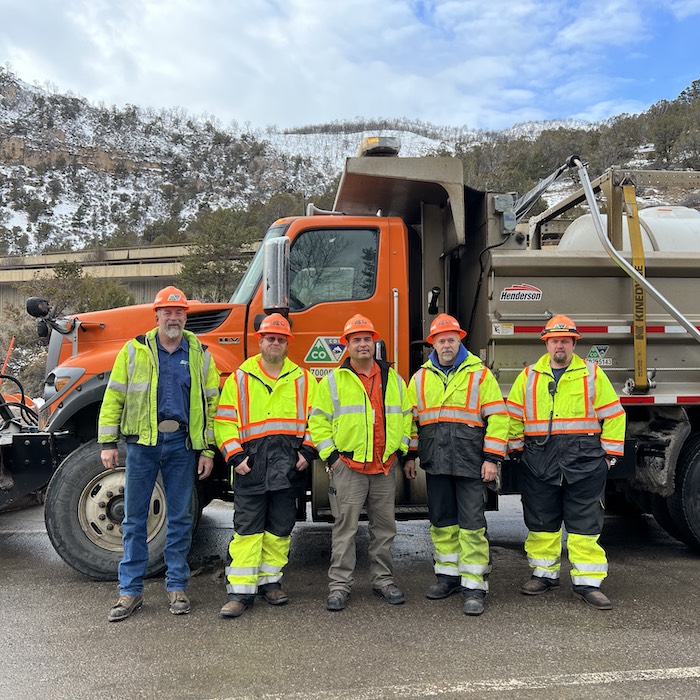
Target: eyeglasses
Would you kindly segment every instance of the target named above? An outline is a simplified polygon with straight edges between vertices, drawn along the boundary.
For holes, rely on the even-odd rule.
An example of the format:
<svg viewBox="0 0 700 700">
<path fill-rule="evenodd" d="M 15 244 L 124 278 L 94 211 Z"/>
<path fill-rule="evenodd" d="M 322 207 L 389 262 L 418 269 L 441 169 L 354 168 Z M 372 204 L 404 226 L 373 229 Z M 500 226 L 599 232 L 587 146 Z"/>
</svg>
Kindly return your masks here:
<svg viewBox="0 0 700 700">
<path fill-rule="evenodd" d="M 270 343 L 286 344 L 287 343 L 287 339 L 283 337 L 273 336 L 263 336 L 262 339 L 267 342 Z"/>
</svg>

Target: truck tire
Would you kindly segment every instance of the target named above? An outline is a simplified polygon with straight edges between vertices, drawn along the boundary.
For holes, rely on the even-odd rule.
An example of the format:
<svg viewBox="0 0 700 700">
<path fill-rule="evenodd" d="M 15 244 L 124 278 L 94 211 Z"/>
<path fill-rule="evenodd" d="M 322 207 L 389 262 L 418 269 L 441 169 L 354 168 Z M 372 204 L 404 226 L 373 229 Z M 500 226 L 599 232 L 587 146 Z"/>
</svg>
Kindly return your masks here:
<svg viewBox="0 0 700 700">
<path fill-rule="evenodd" d="M 74 569 L 98 581 L 117 580 L 118 565 L 122 557 L 121 523 L 123 518 L 123 494 L 126 445 L 119 443 L 119 466 L 113 470 L 105 470 L 100 459 L 101 446 L 93 439 L 81 446 L 65 458 L 52 477 L 47 490 L 45 506 L 45 522 L 50 541 L 61 558 Z M 165 569 L 163 554 L 166 531 L 164 491 L 159 477 L 153 492 L 147 526 L 149 554 L 146 576 L 154 576 Z M 200 514 L 198 489 L 194 489 L 192 506 L 196 527 Z"/>
<path fill-rule="evenodd" d="M 678 530 L 680 539 L 693 549 L 700 551 L 700 434 L 695 434 L 687 440 L 680 453 L 676 469 L 675 484 L 675 491 L 667 500 L 670 514 Z"/>
</svg>

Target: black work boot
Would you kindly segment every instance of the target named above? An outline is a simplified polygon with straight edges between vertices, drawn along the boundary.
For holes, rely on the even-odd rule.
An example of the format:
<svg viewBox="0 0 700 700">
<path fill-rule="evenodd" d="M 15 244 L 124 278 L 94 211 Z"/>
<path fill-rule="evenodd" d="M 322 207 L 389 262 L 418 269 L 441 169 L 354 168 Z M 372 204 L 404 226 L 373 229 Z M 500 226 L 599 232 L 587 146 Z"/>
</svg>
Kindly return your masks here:
<svg viewBox="0 0 700 700">
<path fill-rule="evenodd" d="M 330 611 L 340 611 L 346 608 L 350 597 L 350 593 L 341 589 L 337 589 L 330 591 L 326 601 L 326 609 Z"/>
<path fill-rule="evenodd" d="M 391 605 L 397 605 L 405 602 L 405 595 L 393 582 L 379 588 L 372 587 L 373 594 L 381 598 Z"/>
<path fill-rule="evenodd" d="M 467 589 L 463 592 L 464 598 L 463 611 L 465 615 L 476 616 L 481 615 L 484 611 L 485 592 L 480 590 Z"/>
<path fill-rule="evenodd" d="M 426 590 L 426 598 L 433 600 L 446 598 L 455 593 L 461 590 L 460 578 L 456 576 L 438 575 L 436 584 L 432 585 Z"/>
</svg>

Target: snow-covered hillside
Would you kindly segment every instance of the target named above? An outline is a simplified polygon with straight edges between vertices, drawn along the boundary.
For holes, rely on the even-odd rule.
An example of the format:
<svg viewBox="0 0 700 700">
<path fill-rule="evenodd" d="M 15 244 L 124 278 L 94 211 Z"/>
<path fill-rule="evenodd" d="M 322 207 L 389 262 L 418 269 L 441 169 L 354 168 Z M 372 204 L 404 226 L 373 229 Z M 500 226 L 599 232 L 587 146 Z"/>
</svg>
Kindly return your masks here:
<svg viewBox="0 0 700 700">
<path fill-rule="evenodd" d="M 193 117 L 181 109 L 155 110 L 129 106 L 121 110 L 94 105 L 79 96 L 61 94 L 24 83 L 12 73 L 0 67 L 0 254 L 20 254 L 103 245 L 126 245 L 153 240 L 158 223 L 174 220 L 181 231 L 200 211 L 234 207 L 246 210 L 253 202 L 266 202 L 277 193 L 302 193 L 306 202 L 328 192 L 348 156 L 354 156 L 363 138 L 369 135 L 399 136 L 402 156 L 460 153 L 510 139 L 533 141 L 545 130 L 595 128 L 592 124 L 569 121 L 519 125 L 498 134 L 401 121 L 391 124 L 352 122 L 301 128 L 296 131 L 254 130 L 234 123 L 224 128 L 214 117 Z M 568 180 L 557 185 L 547 197 L 550 204 L 565 196 L 571 186 Z"/>
</svg>

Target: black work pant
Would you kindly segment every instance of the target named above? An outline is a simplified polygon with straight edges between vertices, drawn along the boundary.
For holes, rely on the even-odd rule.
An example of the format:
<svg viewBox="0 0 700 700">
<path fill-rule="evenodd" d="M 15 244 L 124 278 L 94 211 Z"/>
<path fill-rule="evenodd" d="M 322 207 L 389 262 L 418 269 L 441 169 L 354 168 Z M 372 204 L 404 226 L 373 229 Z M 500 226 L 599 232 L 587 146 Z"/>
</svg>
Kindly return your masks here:
<svg viewBox="0 0 700 700">
<path fill-rule="evenodd" d="M 262 493 L 249 493 L 244 490 L 234 491 L 234 531 L 240 535 L 249 535 L 268 532 L 278 537 L 286 537 L 290 535 L 295 524 L 297 507 L 296 500 L 299 494 L 299 488 L 290 488 L 277 491 L 270 491 Z"/>
<path fill-rule="evenodd" d="M 607 466 L 603 459 L 600 467 L 573 483 L 567 482 L 563 476 L 560 483 L 548 483 L 538 478 L 523 464 L 520 475 L 521 491 L 525 524 L 531 532 L 556 532 L 560 530 L 563 522 L 569 533 L 585 535 L 598 535 L 602 532 L 604 516 L 604 498 L 607 475 Z"/>
<path fill-rule="evenodd" d="M 485 508 L 487 495 L 485 483 L 479 479 L 447 475 L 437 475 L 426 472 L 427 493 L 430 523 L 435 527 L 447 527 L 456 525 L 465 530 L 478 530 L 486 527 Z"/>
</svg>

